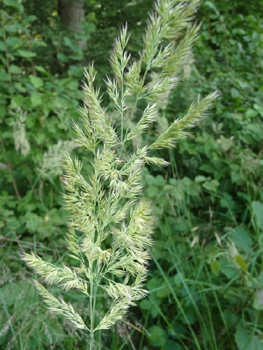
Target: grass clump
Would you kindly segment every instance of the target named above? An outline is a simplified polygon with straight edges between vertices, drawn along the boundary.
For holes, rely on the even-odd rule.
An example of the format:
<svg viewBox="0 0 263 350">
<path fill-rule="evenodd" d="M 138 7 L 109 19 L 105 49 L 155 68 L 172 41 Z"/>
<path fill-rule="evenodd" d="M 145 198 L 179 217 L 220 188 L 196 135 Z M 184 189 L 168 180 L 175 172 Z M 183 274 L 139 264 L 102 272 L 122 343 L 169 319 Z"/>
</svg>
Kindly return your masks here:
<svg viewBox="0 0 263 350">
<path fill-rule="evenodd" d="M 195 126 L 207 113 L 218 93 L 214 92 L 202 100 L 198 99 L 192 104 L 184 117 L 176 120 L 153 142 L 137 148 L 128 160 L 123 158 L 124 149 L 130 145 L 133 139 L 146 132 L 155 119 L 158 112 L 158 101 L 179 83 L 178 75 L 191 54 L 191 48 L 197 38 L 199 26 L 193 24 L 194 14 L 199 1 L 195 0 L 186 3 L 173 0 L 164 0 L 155 2 L 155 12 L 149 14 L 146 32 L 143 38 L 144 48 L 138 60 L 132 60 L 126 49 L 129 39 L 127 25 L 123 27 L 111 53 L 110 62 L 115 78 L 106 77 L 107 91 L 121 122 L 119 130 L 113 126 L 110 116 L 102 106 L 102 97 L 94 85 L 96 73 L 92 63 L 85 72 L 86 80 L 83 85 L 84 103 L 80 109 L 82 127 L 74 123 L 77 144 L 92 155 L 92 171 L 86 180 L 81 173 L 82 165 L 80 160 L 71 158 L 68 153 L 64 154 L 63 165 L 64 171 L 63 182 L 67 192 L 64 196 L 66 205 L 71 214 L 68 224 L 67 245 L 69 255 L 77 261 L 78 266 L 58 266 L 46 262 L 34 253 L 23 255 L 23 259 L 49 284 L 56 284 L 66 291 L 73 288 L 86 295 L 89 302 L 89 322 L 87 323 L 71 305 L 55 297 L 37 281 L 33 282 L 49 309 L 71 321 L 75 327 L 90 332 L 90 350 L 94 345 L 94 335 L 96 331 L 109 328 L 124 316 L 128 308 L 148 294 L 143 286 L 147 273 L 147 265 L 150 258 L 149 247 L 153 242 L 151 237 L 154 225 L 151 202 L 140 198 L 142 186 L 142 170 L 145 163 L 161 166 L 167 166 L 168 162 L 152 153 L 156 150 L 174 147 L 178 139 L 187 137 L 188 133 L 185 129 Z M 100 319 L 96 313 L 96 307 L 100 291 L 106 292 L 112 300 L 111 306 L 106 314 Z M 147 83 L 147 75 L 155 71 L 155 82 Z M 138 103 L 143 103 L 145 107 L 138 119 Z M 128 104 L 133 106 L 128 121 L 126 112 Z"/>
</svg>

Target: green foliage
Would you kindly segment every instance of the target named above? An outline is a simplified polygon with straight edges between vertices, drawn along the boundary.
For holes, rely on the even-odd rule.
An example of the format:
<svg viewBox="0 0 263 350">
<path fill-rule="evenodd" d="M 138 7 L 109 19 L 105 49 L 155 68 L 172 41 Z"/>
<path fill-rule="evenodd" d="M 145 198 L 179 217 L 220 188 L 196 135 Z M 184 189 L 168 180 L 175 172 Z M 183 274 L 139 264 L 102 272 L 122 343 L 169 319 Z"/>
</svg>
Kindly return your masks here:
<svg viewBox="0 0 263 350">
<path fill-rule="evenodd" d="M 60 164 L 61 151 L 71 151 L 77 147 L 72 140 L 71 119 L 78 117 L 77 108 L 83 96 L 78 88 L 83 68 L 76 65 L 76 61 L 67 57 L 67 65 L 56 59 L 54 64 L 54 55 L 71 52 L 75 54 L 79 49 L 73 41 L 70 50 L 62 42 L 60 47 L 56 47 L 56 26 L 45 32 L 38 21 L 38 17 L 26 10 L 26 4 L 19 1 L 3 1 L 0 6 L 1 23 L 0 38 L 0 74 L 1 78 L 0 115 L 0 172 L 0 184 L 1 202 L 0 206 L 1 274 L 1 285 L 7 286 L 16 299 L 16 303 L 7 305 L 7 312 L 2 311 L 2 303 L 6 297 L 4 292 L 1 301 L 1 346 L 7 349 L 12 348 L 17 344 L 22 348 L 32 348 L 42 340 L 45 345 L 50 344 L 50 339 L 56 343 L 58 334 L 66 334 L 61 324 L 56 320 L 48 324 L 44 321 L 46 317 L 44 308 L 35 318 L 34 313 L 38 305 L 35 293 L 32 288 L 28 293 L 25 289 L 23 296 L 24 307 L 18 308 L 22 294 L 12 293 L 15 287 L 20 291 L 20 282 L 26 278 L 26 272 L 22 267 L 19 256 L 21 249 L 31 249 L 48 252 L 49 258 L 57 260 L 64 242 L 62 238 L 66 232 L 65 224 L 68 215 L 61 206 L 62 202 L 60 194 L 63 189 L 59 177 L 62 172 Z M 60 30 L 58 34 L 67 38 L 68 32 Z M 38 338 L 38 333 L 43 331 L 43 338 Z M 63 64 L 63 74 L 60 73 Z"/>
<path fill-rule="evenodd" d="M 143 310 L 150 310 L 149 325 L 161 323 L 166 331 L 166 338 L 183 339 L 187 349 L 237 349 L 262 347 L 262 327 L 260 299 L 262 280 L 262 234 L 261 221 L 263 216 L 262 203 L 262 118 L 260 110 L 262 90 L 260 86 L 261 77 L 254 79 L 255 72 L 262 72 L 262 21 L 253 15 L 245 13 L 241 15 L 236 4 L 231 7 L 231 14 L 225 8 L 229 5 L 225 2 L 204 2 L 198 15 L 204 22 L 200 30 L 200 39 L 195 47 L 195 51 L 189 66 L 184 69 L 184 83 L 171 93 L 165 115 L 167 122 L 172 121 L 175 115 L 182 116 L 182 112 L 196 93 L 205 93 L 212 88 L 220 88 L 222 94 L 215 105 L 215 112 L 202 123 L 193 136 L 186 141 L 179 141 L 177 149 L 169 154 L 172 165 L 173 172 L 162 173 L 164 182 L 157 183 L 157 176 L 145 175 L 146 190 L 145 194 L 153 198 L 159 218 L 159 228 L 155 238 L 159 243 L 151 250 L 158 261 L 158 271 L 152 268 L 153 279 L 159 277 L 163 270 L 163 280 L 158 282 L 160 287 L 166 277 L 171 287 L 170 294 L 162 299 L 158 297 L 146 307 L 142 304 Z M 182 334 L 171 336 L 171 328 L 185 323 Z M 181 289 L 173 280 L 173 276 L 184 276 L 181 280 Z M 156 312 L 152 311 L 154 306 L 162 305 Z M 177 293 L 172 295 L 172 288 Z"/>
<path fill-rule="evenodd" d="M 7 216 L 3 216 L 4 221 L 1 225 L 6 235 L 14 229 L 8 223 L 8 216 L 15 217 L 20 234 L 31 228 L 35 233 L 37 228 L 47 237 L 54 233 L 54 228 L 50 229 L 44 222 L 48 222 L 50 217 L 54 216 L 56 210 L 61 212 L 57 221 L 61 227 L 65 216 L 61 210 L 61 201 L 57 194 L 62 190 L 58 177 L 61 173 L 61 168 L 59 164 L 61 150 L 72 151 L 75 147 L 71 139 L 70 118 L 75 118 L 77 114 L 76 109 L 83 94 L 78 90 L 80 69 L 72 64 L 64 72 L 64 76 L 53 75 L 50 55 L 48 64 L 42 60 L 42 56 L 47 58 L 49 54 L 47 50 L 48 44 L 40 34 L 34 30 L 34 23 L 37 19 L 37 16 L 25 14 L 23 3 L 6 1 L 1 7 L 1 39 L 0 43 L 1 53 L 1 91 L 0 120 L 1 128 L 0 135 L 2 152 L 0 160 L 3 167 L 1 171 L 1 188 L 12 194 L 12 186 L 19 201 L 12 197 L 2 207 L 11 207 L 13 213 Z M 2 196 L 7 195 L 3 191 Z"/>
</svg>

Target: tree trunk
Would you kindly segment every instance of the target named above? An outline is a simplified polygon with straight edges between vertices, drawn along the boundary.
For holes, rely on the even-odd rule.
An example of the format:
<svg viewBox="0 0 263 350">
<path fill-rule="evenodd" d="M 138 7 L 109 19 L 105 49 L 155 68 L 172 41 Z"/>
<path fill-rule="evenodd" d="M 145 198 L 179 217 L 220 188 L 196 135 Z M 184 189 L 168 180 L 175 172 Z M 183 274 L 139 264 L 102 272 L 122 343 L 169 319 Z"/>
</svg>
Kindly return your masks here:
<svg viewBox="0 0 263 350">
<path fill-rule="evenodd" d="M 69 28 L 76 33 L 80 33 L 81 31 L 81 26 L 83 22 L 85 16 L 84 5 L 84 0 L 58 0 L 58 12 L 61 18 L 64 25 Z M 82 48 L 85 46 L 86 42 L 85 40 L 79 40 L 78 43 L 79 47 Z"/>
</svg>

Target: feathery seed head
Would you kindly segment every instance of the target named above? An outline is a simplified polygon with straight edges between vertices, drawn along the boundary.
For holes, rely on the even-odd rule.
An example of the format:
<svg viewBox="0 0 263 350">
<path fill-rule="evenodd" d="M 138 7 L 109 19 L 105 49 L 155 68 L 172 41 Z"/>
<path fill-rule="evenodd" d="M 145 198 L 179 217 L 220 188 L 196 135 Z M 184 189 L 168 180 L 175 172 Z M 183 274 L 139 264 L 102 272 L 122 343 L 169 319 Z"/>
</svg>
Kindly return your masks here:
<svg viewBox="0 0 263 350">
<path fill-rule="evenodd" d="M 49 284 L 54 283 L 66 291 L 72 288 L 76 289 L 88 296 L 90 309 L 90 324 L 88 328 L 80 315 L 74 310 L 72 305 L 53 297 L 39 282 L 34 283 L 50 310 L 62 315 L 73 323 L 77 328 L 89 331 L 92 339 L 95 331 L 108 328 L 123 317 L 129 307 L 136 301 L 146 296 L 147 291 L 142 287 L 146 278 L 148 261 L 151 257 L 149 248 L 153 243 L 152 237 L 154 222 L 151 203 L 146 200 L 140 200 L 142 185 L 142 170 L 145 163 L 161 166 L 168 166 L 168 161 L 151 155 L 152 150 L 174 147 L 178 139 L 185 138 L 189 132 L 185 130 L 194 126 L 205 116 L 219 93 L 213 93 L 201 100 L 199 99 L 191 105 L 183 118 L 177 119 L 159 135 L 149 146 L 142 136 L 157 119 L 161 100 L 167 97 L 179 81 L 178 75 L 187 63 L 191 54 L 191 48 L 198 36 L 199 26 L 192 24 L 199 0 L 192 0 L 187 2 L 174 0 L 158 0 L 155 4 L 155 12 L 150 14 L 143 39 L 144 47 L 139 59 L 131 61 L 130 55 L 126 50 L 129 38 L 127 24 L 121 28 L 120 37 L 116 39 L 110 57 L 110 63 L 116 79 L 106 78 L 107 92 L 114 106 L 114 113 L 118 121 L 114 127 L 108 113 L 101 105 L 102 99 L 99 89 L 95 88 L 96 73 L 93 63 L 83 72 L 86 80 L 83 84 L 84 101 L 80 110 L 82 127 L 73 122 L 77 145 L 87 150 L 92 156 L 90 163 L 93 169 L 86 180 L 82 173 L 82 163 L 77 158 L 72 159 L 66 151 L 61 165 L 64 171 L 63 182 L 67 192 L 64 196 L 65 204 L 71 214 L 66 241 L 70 256 L 79 263 L 79 267 L 58 266 L 46 262 L 34 254 L 24 254 L 22 258 Z M 101 320 L 96 319 L 95 307 L 98 290 L 104 290 L 112 300 L 112 305 Z M 146 78 L 150 74 L 155 74 L 155 81 L 147 85 Z M 144 144 L 138 147 L 134 141 L 139 136 Z M 127 152 L 131 145 L 135 146 L 133 155 Z M 138 102 L 144 107 L 142 111 L 138 107 Z M 119 278 L 124 278 L 123 282 L 119 282 Z M 117 283 L 114 276 L 118 277 Z"/>
</svg>

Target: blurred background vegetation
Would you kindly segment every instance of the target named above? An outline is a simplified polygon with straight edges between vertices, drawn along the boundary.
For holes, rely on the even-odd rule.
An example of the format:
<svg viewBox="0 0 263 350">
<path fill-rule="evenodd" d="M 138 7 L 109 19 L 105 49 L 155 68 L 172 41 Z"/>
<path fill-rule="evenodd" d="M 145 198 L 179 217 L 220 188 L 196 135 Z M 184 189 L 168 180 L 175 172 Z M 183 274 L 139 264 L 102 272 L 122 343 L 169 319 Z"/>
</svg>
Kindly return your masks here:
<svg viewBox="0 0 263 350">
<path fill-rule="evenodd" d="M 190 138 L 180 141 L 175 149 L 161 154 L 172 165 L 164 170 L 156 167 L 145 168 L 144 195 L 152 200 L 156 209 L 157 222 L 147 284 L 150 296 L 131 309 L 125 319 L 110 331 L 100 333 L 101 349 L 172 350 L 188 349 L 193 350 L 263 350 L 263 330 L 263 94 L 263 0 L 203 0 L 196 19 L 203 22 L 198 40 L 191 58 L 181 74 L 181 83 L 161 104 L 157 122 L 145 137 L 151 139 L 175 119 L 184 115 L 192 101 L 219 88 L 221 94 L 209 116 L 195 129 Z M 64 191 L 61 182 L 60 152 L 67 150 L 78 155 L 84 162 L 84 175 L 89 173 L 89 160 L 82 150 L 76 149 L 71 128 L 71 119 L 78 121 L 78 107 L 83 97 L 81 87 L 83 68 L 93 60 L 98 71 L 98 82 L 112 73 L 108 61 L 113 42 L 122 24 L 128 22 L 131 35 L 128 50 L 136 57 L 142 49 L 141 37 L 144 32 L 148 11 L 153 8 L 153 0 L 124 1 L 104 0 L 99 1 L 87 0 L 3 0 L 0 4 L 1 25 L 0 31 L 0 270 L 0 349 L 87 349 L 87 335 L 74 329 L 64 320 L 46 311 L 31 282 L 32 273 L 20 259 L 20 252 L 32 250 L 47 261 L 73 263 L 67 253 L 64 243 L 67 218 L 60 193 Z M 86 300 L 72 291 L 62 292 L 54 287 L 50 289 L 72 303 L 86 319 L 88 315 Z M 100 307 L 101 315 L 107 310 L 107 300 L 102 297 Z"/>
</svg>

